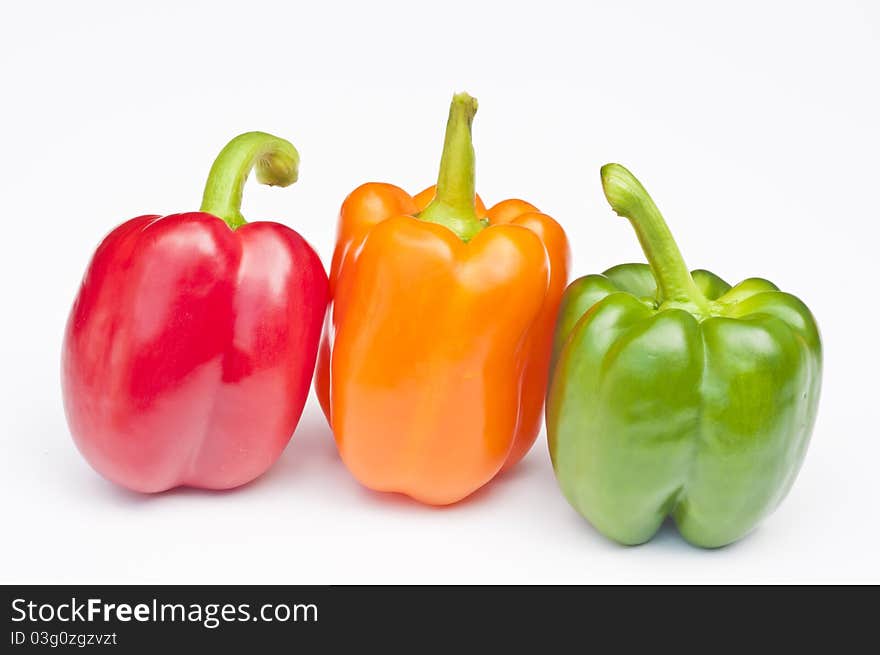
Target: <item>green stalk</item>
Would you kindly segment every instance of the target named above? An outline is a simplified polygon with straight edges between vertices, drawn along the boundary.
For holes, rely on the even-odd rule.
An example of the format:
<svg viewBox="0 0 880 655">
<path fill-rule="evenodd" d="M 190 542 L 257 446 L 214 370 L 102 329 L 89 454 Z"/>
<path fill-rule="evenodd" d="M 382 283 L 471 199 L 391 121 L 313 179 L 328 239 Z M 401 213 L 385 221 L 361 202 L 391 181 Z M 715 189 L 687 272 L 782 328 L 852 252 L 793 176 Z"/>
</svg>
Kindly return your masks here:
<svg viewBox="0 0 880 655">
<path fill-rule="evenodd" d="M 299 155 L 294 146 L 288 141 L 263 132 L 247 132 L 236 137 L 227 144 L 214 161 L 207 180 L 200 211 L 215 215 L 224 220 L 233 230 L 247 223 L 240 211 L 244 185 L 252 169 L 256 166 L 257 180 L 262 184 L 285 187 L 296 182 L 298 175 Z"/>
<path fill-rule="evenodd" d="M 472 123 L 478 107 L 477 100 L 464 92 L 454 95 L 450 108 L 435 196 L 429 204 L 418 216 L 422 220 L 443 225 L 457 234 L 466 243 L 487 225 L 477 217 L 475 206 L 475 155 L 472 143 Z"/>
<path fill-rule="evenodd" d="M 633 226 L 653 272 L 658 288 L 658 302 L 662 305 L 679 307 L 704 316 L 710 313 L 709 302 L 697 287 L 686 265 L 682 255 L 662 215 L 645 189 L 630 171 L 618 164 L 607 164 L 601 168 L 601 176 L 604 193 L 613 210 L 619 215 L 628 219 Z"/>
</svg>

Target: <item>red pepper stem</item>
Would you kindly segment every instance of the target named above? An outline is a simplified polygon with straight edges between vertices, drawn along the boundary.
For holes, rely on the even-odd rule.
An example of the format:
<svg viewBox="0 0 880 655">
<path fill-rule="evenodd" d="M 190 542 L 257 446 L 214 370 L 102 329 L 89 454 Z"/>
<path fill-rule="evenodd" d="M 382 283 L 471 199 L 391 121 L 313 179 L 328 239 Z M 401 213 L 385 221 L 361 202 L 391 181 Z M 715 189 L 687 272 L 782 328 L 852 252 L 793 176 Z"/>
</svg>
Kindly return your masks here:
<svg viewBox="0 0 880 655">
<path fill-rule="evenodd" d="M 631 172 L 619 164 L 606 164 L 601 170 L 603 190 L 610 205 L 617 214 L 630 220 L 635 230 L 652 270 L 658 286 L 658 302 L 669 307 L 677 307 L 702 315 L 709 315 L 709 303 L 697 287 L 687 267 L 680 251 L 663 217 L 648 193 Z"/>
<path fill-rule="evenodd" d="M 207 180 L 200 211 L 215 215 L 224 220 L 233 230 L 247 223 L 240 211 L 244 185 L 252 169 L 256 166 L 257 180 L 262 184 L 285 187 L 295 182 L 298 177 L 299 154 L 290 142 L 263 132 L 248 132 L 235 137 L 223 149 L 214 161 Z"/>
<path fill-rule="evenodd" d="M 487 225 L 477 217 L 475 206 L 475 155 L 472 143 L 472 123 L 478 107 L 477 100 L 464 92 L 454 95 L 450 108 L 435 196 L 429 204 L 419 215 L 420 220 L 442 224 L 454 232 L 464 241 L 468 241 Z"/>
</svg>

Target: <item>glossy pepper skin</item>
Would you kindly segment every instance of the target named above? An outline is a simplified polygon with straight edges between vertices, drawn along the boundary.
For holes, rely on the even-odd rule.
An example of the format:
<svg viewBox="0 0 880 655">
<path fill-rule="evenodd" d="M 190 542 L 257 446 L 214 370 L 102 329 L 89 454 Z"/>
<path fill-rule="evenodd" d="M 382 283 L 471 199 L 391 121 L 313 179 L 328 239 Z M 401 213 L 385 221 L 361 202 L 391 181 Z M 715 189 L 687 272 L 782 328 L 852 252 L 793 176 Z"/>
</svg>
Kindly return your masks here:
<svg viewBox="0 0 880 655">
<path fill-rule="evenodd" d="M 400 492 L 427 504 L 444 505 L 463 499 L 523 457 L 534 442 L 540 427 L 555 317 L 567 277 L 568 249 L 565 233 L 554 220 L 522 200 L 506 200 L 486 210 L 474 189 L 474 158 L 470 129 L 477 101 L 461 93 L 452 102 L 438 184 L 413 197 L 391 184 L 365 184 L 351 193 L 342 206 L 330 278 L 332 311 L 319 356 L 315 387 L 345 464 L 359 481 L 373 490 Z"/>
<path fill-rule="evenodd" d="M 256 131 L 237 137 L 222 151 L 211 170 L 201 211 L 164 216 L 150 215 L 133 218 L 113 230 L 98 247 L 85 274 L 68 321 L 63 344 L 62 385 L 67 418 L 75 443 L 89 463 L 106 478 L 138 492 L 158 492 L 178 486 L 225 489 L 245 484 L 265 472 L 282 452 L 297 424 L 310 386 L 328 294 L 326 274 L 317 255 L 298 233 L 275 222 L 246 223 L 239 211 L 242 189 L 251 168 L 256 164 L 258 179 L 265 184 L 287 186 L 297 179 L 298 154 L 290 143 Z"/>
<path fill-rule="evenodd" d="M 554 342 L 554 367 L 546 414 L 550 452 L 558 481 L 568 501 L 603 534 L 626 545 L 649 541 L 669 514 L 684 538 L 695 546 L 718 547 L 740 539 L 779 504 L 792 486 L 805 454 L 815 418 L 821 383 L 822 347 L 814 317 L 801 301 L 761 278 L 750 278 L 732 287 L 706 270 L 689 273 L 660 213 L 638 181 L 622 166 L 611 164 L 602 169 L 603 189 L 614 211 L 631 220 L 650 263 L 624 265 L 574 281 L 565 292 Z"/>
</svg>

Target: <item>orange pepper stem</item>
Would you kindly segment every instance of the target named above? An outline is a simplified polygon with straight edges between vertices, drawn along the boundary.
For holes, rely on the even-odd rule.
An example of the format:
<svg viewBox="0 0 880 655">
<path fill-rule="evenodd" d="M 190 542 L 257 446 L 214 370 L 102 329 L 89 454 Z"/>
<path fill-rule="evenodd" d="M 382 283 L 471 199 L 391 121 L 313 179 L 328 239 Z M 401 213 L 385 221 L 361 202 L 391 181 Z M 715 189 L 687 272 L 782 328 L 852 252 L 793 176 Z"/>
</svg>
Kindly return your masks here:
<svg viewBox="0 0 880 655">
<path fill-rule="evenodd" d="M 468 241 L 487 225 L 477 217 L 475 206 L 475 155 L 472 143 L 472 123 L 478 107 L 477 100 L 465 93 L 458 93 L 453 98 L 450 108 L 435 196 L 429 204 L 417 217 L 422 220 L 443 225 L 453 231 L 464 241 Z"/>
</svg>

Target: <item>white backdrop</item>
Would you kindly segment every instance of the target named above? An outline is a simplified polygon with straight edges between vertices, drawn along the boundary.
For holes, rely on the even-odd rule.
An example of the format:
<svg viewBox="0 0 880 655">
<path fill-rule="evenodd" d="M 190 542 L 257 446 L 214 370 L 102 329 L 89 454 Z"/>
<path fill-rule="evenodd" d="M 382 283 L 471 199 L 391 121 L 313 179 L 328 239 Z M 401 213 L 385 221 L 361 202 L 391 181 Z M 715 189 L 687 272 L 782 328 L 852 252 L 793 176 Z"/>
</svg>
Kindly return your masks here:
<svg viewBox="0 0 880 655">
<path fill-rule="evenodd" d="M 702 2 L 371 2 L 6 3 L 0 12 L 2 249 L 0 472 L 0 582 L 673 582 L 880 581 L 877 406 L 878 314 L 876 283 L 878 237 L 880 5 L 873 2 L 738 2 L 724 8 Z M 391 181 L 415 192 L 434 181 L 450 94 L 465 89 L 481 100 L 475 124 L 479 192 L 489 203 L 511 196 L 526 198 L 562 222 L 571 239 L 575 276 L 643 258 L 628 223 L 612 214 L 602 196 L 597 169 L 618 160 L 640 177 L 664 212 L 691 267 L 706 267 L 732 282 L 757 274 L 802 297 L 817 316 L 826 344 L 826 376 L 818 423 L 802 473 L 787 501 L 751 537 L 718 552 L 693 549 L 666 527 L 650 545 L 624 549 L 605 540 L 570 508 L 556 488 L 543 435 L 522 465 L 458 506 L 437 510 L 362 489 L 342 466 L 314 396 L 283 458 L 266 476 L 244 488 L 223 494 L 184 490 L 146 498 L 118 489 L 97 476 L 75 450 L 62 415 L 58 359 L 64 320 L 92 251 L 106 231 L 133 215 L 197 209 L 207 168 L 227 139 L 254 128 L 290 138 L 303 155 L 300 182 L 283 190 L 247 185 L 244 216 L 284 221 L 306 235 L 329 264 L 338 207 L 347 192 L 365 180 Z"/>
</svg>

